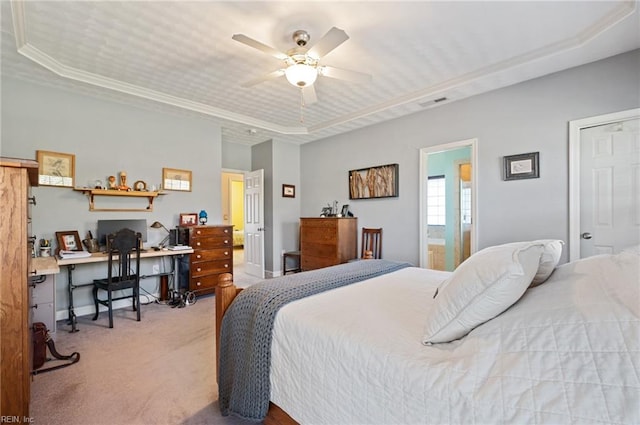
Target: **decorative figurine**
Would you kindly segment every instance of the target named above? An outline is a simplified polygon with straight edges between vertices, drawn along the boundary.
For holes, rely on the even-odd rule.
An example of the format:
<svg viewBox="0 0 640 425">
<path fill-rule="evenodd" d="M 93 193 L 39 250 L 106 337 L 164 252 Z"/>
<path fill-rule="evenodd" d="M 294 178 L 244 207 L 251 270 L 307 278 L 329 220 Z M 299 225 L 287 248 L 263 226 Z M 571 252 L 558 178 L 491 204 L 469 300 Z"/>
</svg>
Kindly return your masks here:
<svg viewBox="0 0 640 425">
<path fill-rule="evenodd" d="M 199 221 L 201 225 L 204 225 L 208 220 L 208 216 L 206 211 L 205 210 L 201 210 L 199 214 Z"/>
<path fill-rule="evenodd" d="M 127 174 L 125 171 L 121 171 L 120 174 L 120 185 L 116 188 L 119 190 L 125 191 L 129 191 L 130 189 L 131 188 L 127 186 L 126 182 L 127 178 Z"/>
<path fill-rule="evenodd" d="M 116 184 L 116 179 L 114 175 L 108 177 L 108 183 L 109 187 L 107 187 L 111 190 L 113 190 L 117 189 Z"/>
</svg>

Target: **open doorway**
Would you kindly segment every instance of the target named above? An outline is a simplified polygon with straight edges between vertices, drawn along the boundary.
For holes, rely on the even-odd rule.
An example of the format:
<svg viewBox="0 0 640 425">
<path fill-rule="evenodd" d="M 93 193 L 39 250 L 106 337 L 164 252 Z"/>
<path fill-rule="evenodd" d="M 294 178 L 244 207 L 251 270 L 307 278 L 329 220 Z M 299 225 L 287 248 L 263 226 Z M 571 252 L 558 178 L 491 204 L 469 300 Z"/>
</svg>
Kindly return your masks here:
<svg viewBox="0 0 640 425">
<path fill-rule="evenodd" d="M 230 172 L 222 172 L 222 215 L 224 224 L 233 225 L 234 273 L 242 273 L 244 265 L 244 173 L 240 172 Z"/>
<path fill-rule="evenodd" d="M 420 267 L 452 271 L 475 251 L 477 221 L 476 204 L 476 138 L 421 149 L 420 172 Z"/>
</svg>

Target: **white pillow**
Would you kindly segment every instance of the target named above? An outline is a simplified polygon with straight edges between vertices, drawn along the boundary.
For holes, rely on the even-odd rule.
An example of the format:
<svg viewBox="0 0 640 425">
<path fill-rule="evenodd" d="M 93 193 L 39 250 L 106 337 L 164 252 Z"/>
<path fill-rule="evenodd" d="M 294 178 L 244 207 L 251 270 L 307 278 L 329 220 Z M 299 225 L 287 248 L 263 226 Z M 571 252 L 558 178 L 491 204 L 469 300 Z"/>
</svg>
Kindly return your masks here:
<svg viewBox="0 0 640 425">
<path fill-rule="evenodd" d="M 564 243 L 562 240 L 538 240 L 533 243 L 543 243 L 543 252 L 541 256 L 539 265 L 530 287 L 534 287 L 546 281 L 550 276 L 558 264 L 561 256 Z"/>
<path fill-rule="evenodd" d="M 435 343 L 448 342 L 461 338 L 481 324 L 495 317 L 507 309 L 521 297 L 531 283 L 537 271 L 544 248 L 544 242 L 520 242 L 486 248 L 476 253 L 463 262 L 440 287 L 433 307 L 428 314 L 423 344 L 428 345 Z"/>
</svg>

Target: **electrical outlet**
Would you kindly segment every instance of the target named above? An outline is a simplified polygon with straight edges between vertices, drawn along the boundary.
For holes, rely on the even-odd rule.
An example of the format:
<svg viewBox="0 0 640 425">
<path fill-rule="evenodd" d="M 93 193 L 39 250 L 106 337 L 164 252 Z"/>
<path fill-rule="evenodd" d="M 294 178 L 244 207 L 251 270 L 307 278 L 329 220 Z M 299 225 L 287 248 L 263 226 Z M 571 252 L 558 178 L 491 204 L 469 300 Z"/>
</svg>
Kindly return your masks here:
<svg viewBox="0 0 640 425">
<path fill-rule="evenodd" d="M 152 270 L 154 274 L 158 274 L 159 272 L 159 265 L 156 264 L 155 266 L 154 264 Z"/>
</svg>

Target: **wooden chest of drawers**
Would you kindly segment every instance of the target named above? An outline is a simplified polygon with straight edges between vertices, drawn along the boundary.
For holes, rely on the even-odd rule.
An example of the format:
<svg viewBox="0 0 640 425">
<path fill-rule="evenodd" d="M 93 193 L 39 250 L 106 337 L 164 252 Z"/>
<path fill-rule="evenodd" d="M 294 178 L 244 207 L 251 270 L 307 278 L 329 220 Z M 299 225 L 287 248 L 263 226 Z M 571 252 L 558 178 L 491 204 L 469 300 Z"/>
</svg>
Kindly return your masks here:
<svg viewBox="0 0 640 425">
<path fill-rule="evenodd" d="M 194 292 L 198 295 L 213 293 L 218 280 L 218 276 L 223 273 L 233 273 L 233 239 L 232 226 L 218 225 L 220 226 L 192 226 L 183 228 L 186 236 L 185 243 L 193 248 L 194 252 L 190 255 L 189 268 L 189 290 Z"/>
<path fill-rule="evenodd" d="M 34 161 L 0 157 L 0 232 L 2 239 L 0 246 L 0 331 L 0 423 L 27 421 L 29 417 L 31 373 L 32 367 L 32 334 L 31 330 L 32 318 L 29 278 L 34 275 L 31 260 L 33 245 L 31 222 L 30 205 L 35 205 L 35 198 L 31 197 L 30 186 L 38 186 L 38 163 Z"/>
<path fill-rule="evenodd" d="M 301 269 L 306 271 L 331 266 L 347 262 L 352 259 L 357 258 L 357 218 L 317 218 L 300 218 L 300 227 Z"/>
</svg>

